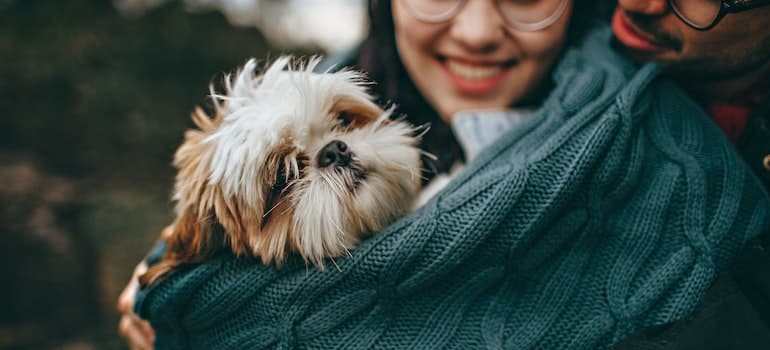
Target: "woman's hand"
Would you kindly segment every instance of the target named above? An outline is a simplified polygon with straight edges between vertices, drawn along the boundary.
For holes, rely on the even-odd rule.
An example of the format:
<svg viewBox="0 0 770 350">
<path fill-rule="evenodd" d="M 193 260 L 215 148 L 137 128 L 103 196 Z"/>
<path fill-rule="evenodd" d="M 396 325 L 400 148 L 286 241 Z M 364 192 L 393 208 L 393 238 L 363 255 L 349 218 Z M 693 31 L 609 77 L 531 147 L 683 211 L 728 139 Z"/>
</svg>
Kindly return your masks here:
<svg viewBox="0 0 770 350">
<path fill-rule="evenodd" d="M 154 342 L 155 334 L 149 322 L 143 320 L 136 315 L 133 310 L 135 300 L 139 285 L 138 278 L 141 274 L 145 273 L 148 267 L 144 259 L 136 267 L 128 284 L 121 293 L 118 300 L 117 307 L 118 311 L 122 314 L 118 329 L 121 336 L 125 338 L 132 350 L 152 350 Z M 168 226 L 161 232 L 160 239 L 167 240 L 172 234 L 173 230 L 173 226 Z"/>
<path fill-rule="evenodd" d="M 120 295 L 118 300 L 117 309 L 122 315 L 118 329 L 121 336 L 128 342 L 130 349 L 135 350 L 152 350 L 154 341 L 154 331 L 148 322 L 139 318 L 134 312 L 133 308 L 138 287 L 138 277 L 148 269 L 146 264 L 143 260 L 135 269 L 130 281 Z"/>
</svg>

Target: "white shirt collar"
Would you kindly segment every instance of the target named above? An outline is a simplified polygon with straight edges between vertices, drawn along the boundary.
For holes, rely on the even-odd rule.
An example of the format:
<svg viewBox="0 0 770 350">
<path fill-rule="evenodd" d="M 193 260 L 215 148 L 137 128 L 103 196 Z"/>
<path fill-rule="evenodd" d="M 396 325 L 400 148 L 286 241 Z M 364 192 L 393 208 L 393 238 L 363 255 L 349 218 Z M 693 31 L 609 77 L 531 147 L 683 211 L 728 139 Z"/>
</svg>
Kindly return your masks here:
<svg viewBox="0 0 770 350">
<path fill-rule="evenodd" d="M 515 127 L 534 114 L 534 110 L 528 109 L 510 109 L 506 110 L 494 110 L 472 111 L 459 112 L 452 119 L 450 124 L 465 155 L 467 161 L 473 159 L 482 149 L 491 144 L 507 131 Z"/>
</svg>

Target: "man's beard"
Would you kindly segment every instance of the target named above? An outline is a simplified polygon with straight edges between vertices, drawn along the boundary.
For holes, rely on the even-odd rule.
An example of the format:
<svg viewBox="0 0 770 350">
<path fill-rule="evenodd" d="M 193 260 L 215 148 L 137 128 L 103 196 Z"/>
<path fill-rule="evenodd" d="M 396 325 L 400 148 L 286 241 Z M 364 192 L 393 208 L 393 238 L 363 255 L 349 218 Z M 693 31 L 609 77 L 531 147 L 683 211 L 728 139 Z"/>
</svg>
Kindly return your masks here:
<svg viewBox="0 0 770 350">
<path fill-rule="evenodd" d="M 742 54 L 710 55 L 696 59 L 687 59 L 680 61 L 664 64 L 665 69 L 668 74 L 677 79 L 681 79 L 689 83 L 698 82 L 716 82 L 735 79 L 741 77 L 757 72 L 770 65 L 770 49 L 765 45 L 757 52 Z"/>
</svg>

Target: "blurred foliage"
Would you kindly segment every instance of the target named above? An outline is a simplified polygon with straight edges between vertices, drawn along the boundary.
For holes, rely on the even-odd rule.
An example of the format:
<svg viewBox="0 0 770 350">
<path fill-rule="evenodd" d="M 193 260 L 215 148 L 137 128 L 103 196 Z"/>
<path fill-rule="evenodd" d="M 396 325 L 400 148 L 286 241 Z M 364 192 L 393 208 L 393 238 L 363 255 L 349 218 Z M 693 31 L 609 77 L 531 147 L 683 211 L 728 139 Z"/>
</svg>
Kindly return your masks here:
<svg viewBox="0 0 770 350">
<path fill-rule="evenodd" d="M 255 30 L 232 28 L 219 13 L 187 14 L 178 2 L 173 2 L 136 19 L 121 18 L 107 0 L 28 0 L 7 2 L 6 6 L 0 7 L 0 94 L 0 108 L 4 115 L 0 120 L 0 148 L 29 151 L 42 158 L 47 166 L 71 175 L 109 174 L 134 179 L 147 177 L 141 170 L 168 174 L 170 160 L 174 149 L 181 140 L 183 127 L 191 125 L 188 116 L 194 105 L 204 103 L 209 81 L 220 79 L 222 71 L 230 71 L 250 57 L 264 58 L 268 48 L 262 36 Z"/>
<path fill-rule="evenodd" d="M 0 0 L 0 182 L 0 240 L 6 281 L 0 291 L 0 348 L 33 349 L 45 348 L 90 349 L 126 348 L 117 334 L 116 299 L 134 267 L 171 218 L 170 194 L 174 172 L 170 165 L 174 150 L 182 140 L 184 129 L 192 126 L 188 115 L 196 105 L 207 105 L 208 83 L 222 80 L 222 73 L 232 71 L 251 57 L 274 57 L 261 34 L 255 29 L 231 27 L 219 12 L 188 14 L 176 0 L 137 18 L 122 18 L 107 0 Z"/>
</svg>

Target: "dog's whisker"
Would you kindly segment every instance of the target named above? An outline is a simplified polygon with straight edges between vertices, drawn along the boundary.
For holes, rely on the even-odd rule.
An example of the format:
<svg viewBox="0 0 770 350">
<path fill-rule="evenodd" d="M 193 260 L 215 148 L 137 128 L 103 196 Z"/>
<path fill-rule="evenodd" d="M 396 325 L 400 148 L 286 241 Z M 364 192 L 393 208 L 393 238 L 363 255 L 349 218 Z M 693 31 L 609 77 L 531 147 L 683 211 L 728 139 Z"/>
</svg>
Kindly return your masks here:
<svg viewBox="0 0 770 350">
<path fill-rule="evenodd" d="M 421 154 L 434 161 L 437 161 L 438 159 L 439 158 L 435 155 L 429 152 L 422 150 L 421 149 Z"/>
<path fill-rule="evenodd" d="M 263 218 L 267 217 L 271 212 L 285 201 L 285 199 L 283 199 L 276 204 L 270 209 L 263 214 Z"/>
<path fill-rule="evenodd" d="M 352 258 L 353 257 L 351 252 L 350 251 L 347 247 L 343 245 L 343 248 L 346 254 L 349 258 Z"/>
<path fill-rule="evenodd" d="M 296 157 L 296 154 L 294 158 L 293 158 L 291 163 L 293 172 L 294 172 L 294 177 L 298 177 L 301 175 L 298 163 L 295 157 Z"/>
<path fill-rule="evenodd" d="M 401 163 L 397 163 L 395 164 L 397 168 L 407 171 L 409 174 L 411 179 L 413 180 L 415 176 L 414 169 L 415 171 L 415 168 L 407 164 Z"/>
<path fill-rule="evenodd" d="M 339 177 L 349 177 L 349 175 L 344 173 L 337 173 L 341 176 L 336 176 L 326 173 L 322 173 L 322 176 L 326 179 L 335 195 L 335 196 L 340 197 L 344 197 L 346 190 L 346 186 L 345 182 L 352 183 L 351 179 L 345 179 Z"/>
<path fill-rule="evenodd" d="M 414 132 L 418 132 L 418 133 L 415 137 L 418 139 L 422 139 L 430 130 L 431 128 L 429 124 L 423 124 L 423 125 L 413 128 Z"/>
<path fill-rule="evenodd" d="M 335 228 L 340 235 L 344 235 L 344 232 L 339 226 L 334 218 L 328 217 L 327 218 L 327 219 Z M 340 236 L 336 236 L 336 238 L 339 242 L 340 240 Z"/>
<path fill-rule="evenodd" d="M 339 266 L 336 262 L 333 257 L 330 257 L 330 259 L 333 265 L 334 265 L 338 272 L 342 272 L 341 268 Z"/>
</svg>

